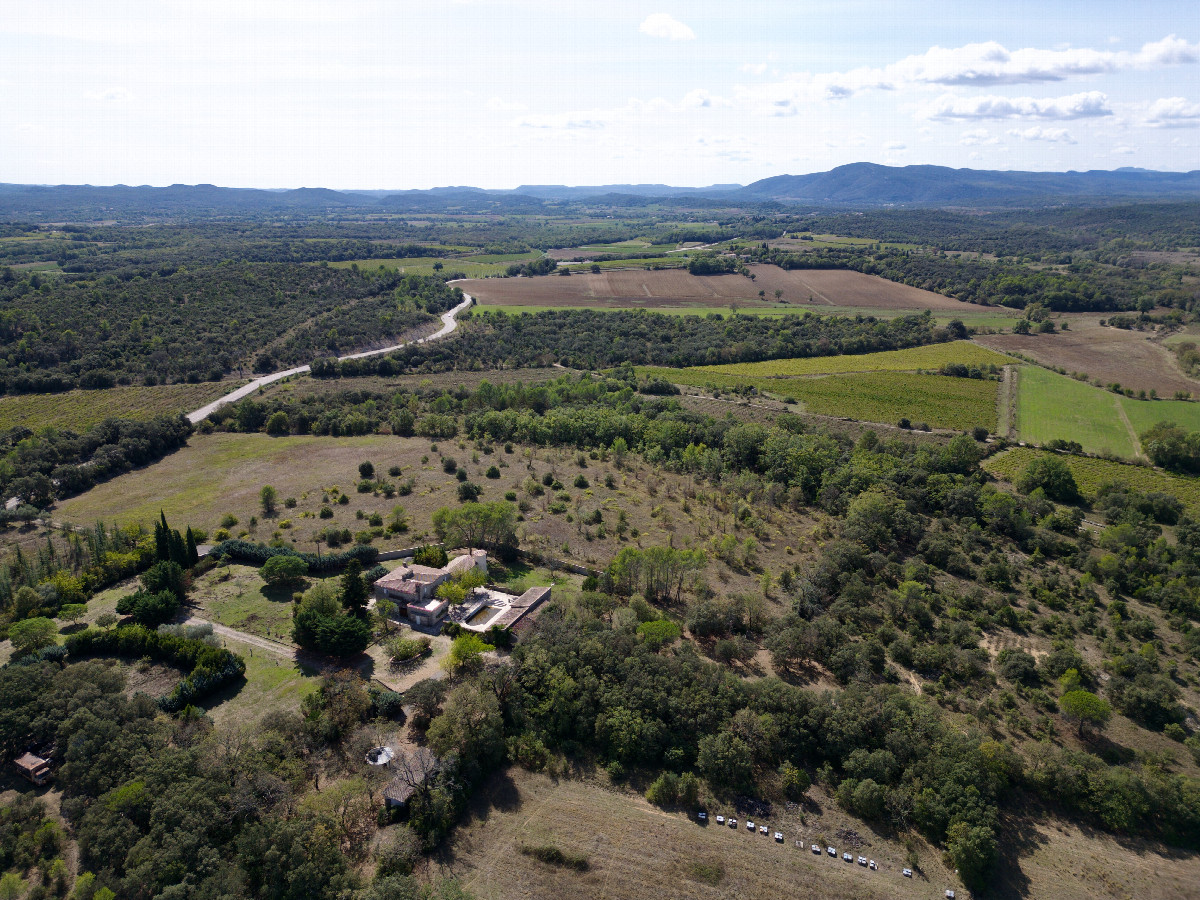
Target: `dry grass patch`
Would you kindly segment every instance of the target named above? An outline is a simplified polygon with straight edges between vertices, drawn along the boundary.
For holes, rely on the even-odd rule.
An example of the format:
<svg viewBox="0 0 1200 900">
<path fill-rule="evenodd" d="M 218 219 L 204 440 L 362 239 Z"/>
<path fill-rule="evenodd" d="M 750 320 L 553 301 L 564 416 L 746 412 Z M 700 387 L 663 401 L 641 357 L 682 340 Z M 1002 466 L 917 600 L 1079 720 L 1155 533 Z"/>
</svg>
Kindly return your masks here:
<svg viewBox="0 0 1200 900">
<path fill-rule="evenodd" d="M 439 874 L 456 876 L 481 900 L 535 897 L 776 898 L 876 898 L 880 900 L 938 900 L 949 887 L 969 897 L 933 848 L 918 839 L 916 847 L 921 864 L 914 879 L 901 877 L 907 853 L 900 836 L 880 834 L 844 814 L 817 788 L 803 811 L 779 807 L 764 825 L 784 833 L 785 841 L 715 825 L 702 826 L 682 814 L 662 812 L 633 793 L 597 781 L 559 780 L 511 768 L 481 788 L 473 808 L 433 867 Z M 1090 900 L 1141 897 L 1161 900 L 1199 896 L 1200 859 L 1135 840 L 1120 841 L 1059 822 L 1035 824 L 1021 818 L 1005 821 L 1000 834 L 1001 855 L 991 896 Z M 587 857 L 586 872 L 534 862 L 519 851 L 526 846 L 552 846 L 563 853 Z M 879 861 L 879 872 L 810 852 L 810 843 L 828 844 Z"/>
</svg>

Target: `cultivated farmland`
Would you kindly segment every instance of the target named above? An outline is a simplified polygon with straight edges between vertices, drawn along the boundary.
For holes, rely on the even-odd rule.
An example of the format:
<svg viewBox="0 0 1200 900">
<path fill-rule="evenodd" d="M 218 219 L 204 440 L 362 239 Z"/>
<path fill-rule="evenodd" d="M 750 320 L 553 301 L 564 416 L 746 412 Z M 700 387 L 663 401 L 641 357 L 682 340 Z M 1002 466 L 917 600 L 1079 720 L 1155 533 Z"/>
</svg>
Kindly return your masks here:
<svg viewBox="0 0 1200 900">
<path fill-rule="evenodd" d="M 633 307 L 646 308 L 701 306 L 718 308 L 734 302 L 742 305 L 765 304 L 758 294 L 773 300 L 775 290 L 781 291 L 780 300 L 818 312 L 829 312 L 831 307 L 871 310 L 923 310 L 968 315 L 979 312 L 981 308 L 937 294 L 856 272 L 844 270 L 784 270 L 770 265 L 751 266 L 754 281 L 741 275 L 695 276 L 681 270 L 579 272 L 568 277 L 552 276 L 533 278 L 472 280 L 459 285 L 485 306 Z"/>
<path fill-rule="evenodd" d="M 1084 374 L 1105 385 L 1116 383 L 1135 390 L 1156 390 L 1160 396 L 1171 397 L 1177 391 L 1200 392 L 1200 384 L 1184 375 L 1179 369 L 1171 353 L 1142 332 L 1099 325 L 1099 318 L 1093 315 L 1070 315 L 1062 318 L 1069 323 L 1069 331 L 1052 334 L 998 334 L 979 338 L 979 342 L 1001 352 L 1022 354 L 1044 365 Z"/>
<path fill-rule="evenodd" d="M 940 429 L 967 430 L 980 426 L 995 429 L 998 385 L 995 381 L 903 372 L 869 372 L 817 377 L 757 377 L 721 375 L 700 368 L 680 369 L 646 367 L 637 369 L 639 375 L 657 376 L 677 384 L 737 392 L 748 387 L 798 401 L 804 411 L 819 415 L 891 424 L 907 417 L 915 426 L 923 422 Z"/>
<path fill-rule="evenodd" d="M 1089 453 L 1108 453 L 1129 458 L 1138 454 L 1140 435 L 1158 422 L 1171 421 L 1189 430 L 1200 430 L 1200 403 L 1170 400 L 1140 400 L 1126 397 L 1050 371 L 1037 366 L 1027 365 L 1019 368 L 1017 427 L 1020 438 L 1027 442 L 1044 444 L 1056 439 L 1076 441 Z"/>
<path fill-rule="evenodd" d="M 1163 492 L 1176 496 L 1192 514 L 1200 514 L 1200 479 L 1170 473 L 1147 466 L 1122 463 L 1110 460 L 1053 453 L 1069 467 L 1081 491 L 1088 497 L 1094 497 L 1099 488 L 1107 482 L 1119 482 L 1141 492 Z M 1052 452 L 1026 447 L 1015 447 L 998 454 L 985 461 L 984 466 L 988 471 L 1014 482 L 1036 457 L 1052 455 Z"/>
<path fill-rule="evenodd" d="M 32 394 L 0 397 L 0 430 L 21 426 L 33 429 L 50 426 L 81 431 L 108 418 L 149 419 L 164 415 L 181 414 L 201 406 L 223 395 L 242 383 L 238 380 L 192 384 L 117 387 L 99 390 L 75 390 L 60 394 Z"/>
<path fill-rule="evenodd" d="M 1011 358 L 968 341 L 955 341 L 885 352 L 776 360 L 763 362 L 697 367 L 698 371 L 716 374 L 762 378 L 865 372 L 934 370 L 954 362 L 970 366 L 1002 366 L 1015 361 Z"/>
</svg>

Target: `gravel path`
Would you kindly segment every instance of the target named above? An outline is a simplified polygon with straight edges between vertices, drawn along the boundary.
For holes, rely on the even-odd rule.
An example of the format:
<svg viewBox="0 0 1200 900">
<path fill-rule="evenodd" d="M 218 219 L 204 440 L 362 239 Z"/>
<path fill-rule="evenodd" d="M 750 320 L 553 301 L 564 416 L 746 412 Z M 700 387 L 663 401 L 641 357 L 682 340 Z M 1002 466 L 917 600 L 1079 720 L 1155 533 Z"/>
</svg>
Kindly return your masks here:
<svg viewBox="0 0 1200 900">
<path fill-rule="evenodd" d="M 262 376 L 202 407 L 187 414 L 188 419 L 194 424 L 200 422 L 219 407 L 239 400 L 254 393 L 262 387 L 292 376 L 309 373 L 310 367 L 306 365 Z M 340 360 L 359 359 L 391 352 L 412 343 L 418 344 L 440 339 L 450 335 L 457 327 L 457 316 L 472 305 L 473 299 L 470 295 L 464 293 L 464 301 L 449 311 L 441 315 L 442 327 L 431 335 L 413 342 L 402 343 L 391 346 L 341 357 Z"/>
</svg>

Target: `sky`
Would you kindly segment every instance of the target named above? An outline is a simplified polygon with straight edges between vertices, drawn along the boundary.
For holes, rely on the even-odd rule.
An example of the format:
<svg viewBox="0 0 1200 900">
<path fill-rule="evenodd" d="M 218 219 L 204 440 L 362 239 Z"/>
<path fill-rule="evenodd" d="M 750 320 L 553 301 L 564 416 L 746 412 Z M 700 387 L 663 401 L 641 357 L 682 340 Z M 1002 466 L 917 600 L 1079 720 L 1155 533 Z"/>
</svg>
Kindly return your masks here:
<svg viewBox="0 0 1200 900">
<path fill-rule="evenodd" d="M 14 183 L 195 184 L 272 188 L 401 189 L 456 185 L 509 189 L 522 184 L 747 183 L 769 176 L 822 171 L 851 162 L 1053 171 L 1139 167 L 1180 172 L 1200 168 L 1200 22 L 1193 0 L 972 1 L 788 0 L 781 2 L 498 0 L 0 0 L 0 181 Z"/>
</svg>

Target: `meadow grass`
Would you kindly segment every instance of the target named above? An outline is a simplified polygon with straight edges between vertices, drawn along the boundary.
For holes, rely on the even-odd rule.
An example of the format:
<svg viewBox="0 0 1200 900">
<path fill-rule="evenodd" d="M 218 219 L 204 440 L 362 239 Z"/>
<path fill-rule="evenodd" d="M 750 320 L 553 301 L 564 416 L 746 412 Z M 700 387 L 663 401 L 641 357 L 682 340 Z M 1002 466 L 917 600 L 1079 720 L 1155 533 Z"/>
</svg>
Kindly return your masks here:
<svg viewBox="0 0 1200 900">
<path fill-rule="evenodd" d="M 899 350 L 860 354 L 782 359 L 751 363 L 743 363 L 697 367 L 701 371 L 717 374 L 766 378 L 859 372 L 937 370 L 950 363 L 1002 366 L 1014 361 L 1012 358 L 967 341 L 954 341 Z"/>
<path fill-rule="evenodd" d="M 243 382 L 237 381 L 171 385 L 118 387 L 99 390 L 76 390 L 58 394 L 31 394 L 0 397 L 0 430 L 18 427 L 34 429 L 50 426 L 80 431 L 109 418 L 148 419 L 164 415 L 182 414 L 199 407 L 221 396 Z"/>
<path fill-rule="evenodd" d="M 797 401 L 803 410 L 815 414 L 895 425 L 906 417 L 914 426 L 924 423 L 934 427 L 966 431 L 980 426 L 995 430 L 998 382 L 907 372 L 864 372 L 816 377 L 756 377 L 719 374 L 699 368 L 675 369 L 660 367 L 640 367 L 636 370 L 639 375 L 660 377 L 677 384 L 731 391 L 752 387 L 762 392 Z"/>
<path fill-rule="evenodd" d="M 1122 396 L 1119 401 L 1135 431 L 1139 436 L 1154 425 L 1163 422 L 1171 422 L 1184 428 L 1189 431 L 1200 431 L 1200 402 L 1169 400 L 1138 400 Z"/>
<path fill-rule="evenodd" d="M 1087 452 L 1112 454 L 1129 458 L 1136 454 L 1134 438 L 1120 416 L 1120 398 L 1114 394 L 1037 366 L 1027 365 L 1019 368 L 1017 411 L 1017 431 L 1022 441 L 1044 444 L 1056 439 L 1078 442 Z"/>
<path fill-rule="evenodd" d="M 1086 452 L 1112 454 L 1128 458 L 1136 456 L 1139 450 L 1138 437 L 1157 423 L 1172 422 L 1190 431 L 1200 431 L 1200 403 L 1174 400 L 1139 400 L 1114 393 L 1037 366 L 1021 366 L 1019 378 L 1017 428 L 1021 440 L 1044 445 L 1054 439 L 1077 441 Z"/>
</svg>

